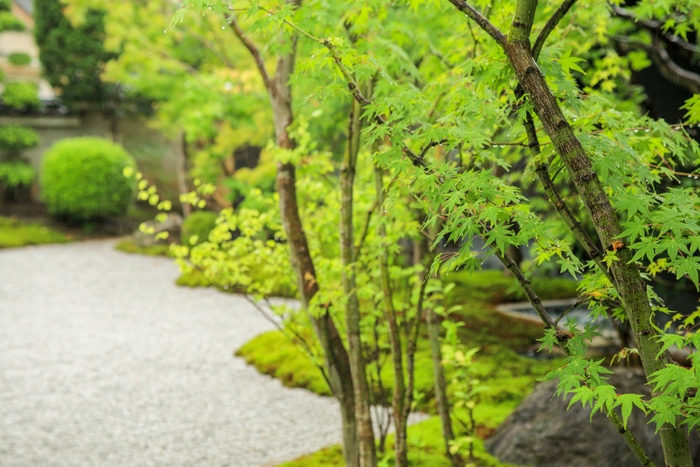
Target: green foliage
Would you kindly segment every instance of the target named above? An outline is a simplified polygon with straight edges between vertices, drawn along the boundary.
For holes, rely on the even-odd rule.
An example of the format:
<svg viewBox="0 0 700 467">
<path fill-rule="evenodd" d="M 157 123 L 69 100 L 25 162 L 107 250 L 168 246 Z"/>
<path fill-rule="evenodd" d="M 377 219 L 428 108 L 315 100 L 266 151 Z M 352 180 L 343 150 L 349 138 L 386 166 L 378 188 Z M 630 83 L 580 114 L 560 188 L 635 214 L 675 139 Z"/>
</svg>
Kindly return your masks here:
<svg viewBox="0 0 700 467">
<path fill-rule="evenodd" d="M 13 0 L 0 0 L 0 12 L 2 12 L 11 11 L 12 1 Z"/>
<path fill-rule="evenodd" d="M 3 104 L 16 109 L 22 109 L 28 107 L 38 107 L 41 103 L 41 102 L 38 96 L 38 88 L 36 84 L 29 82 L 11 82 L 6 84 L 5 85 L 5 89 L 1 96 Z"/>
<path fill-rule="evenodd" d="M 195 245 L 201 242 L 207 241 L 210 232 L 215 228 L 218 215 L 217 213 L 209 211 L 196 211 L 189 215 L 184 221 L 182 225 L 181 238 L 181 242 L 186 245 Z"/>
<path fill-rule="evenodd" d="M 24 53 L 12 53 L 8 55 L 8 60 L 12 65 L 19 66 L 25 66 L 31 64 L 31 58 L 28 54 Z"/>
<path fill-rule="evenodd" d="M 15 31 L 19 32 L 24 31 L 26 27 L 23 22 L 14 16 L 11 12 L 7 11 L 0 10 L 0 33 L 8 31 Z"/>
<path fill-rule="evenodd" d="M 7 126 L 0 126 L 0 152 L 13 154 L 14 153 L 18 153 L 24 150 L 29 149 L 38 145 L 40 141 L 38 133 L 34 130 L 30 128 L 16 125 L 11 125 Z"/>
<path fill-rule="evenodd" d="M 52 243 L 63 243 L 68 241 L 68 238 L 62 233 L 40 224 L 34 223 L 25 223 L 15 219 L 4 217 L 0 217 L 0 248 L 5 248 Z"/>
<path fill-rule="evenodd" d="M 44 154 L 40 179 L 43 199 L 47 205 L 50 214 L 78 221 L 85 221 L 93 218 L 117 216 L 125 214 L 132 202 L 135 190 L 133 181 L 123 176 L 125 167 L 134 167 L 135 163 L 122 147 L 110 141 L 93 137 L 63 139 L 58 142 Z"/>
<path fill-rule="evenodd" d="M 73 26 L 64 13 L 64 4 L 59 0 L 34 0 L 34 36 L 39 49 L 39 55 L 44 75 L 53 87 L 59 89 L 62 101 L 68 104 L 83 102 L 104 103 L 108 100 L 110 91 L 100 80 L 103 66 L 113 56 L 104 51 L 105 32 L 104 27 L 104 11 L 88 8 L 79 26 Z"/>
<path fill-rule="evenodd" d="M 533 360 L 516 354 L 512 349 L 521 349 L 533 345 L 542 333 L 542 327 L 529 321 L 521 320 L 495 312 L 490 304 L 473 302 L 468 311 L 453 315 L 452 319 L 459 319 L 458 342 L 481 349 L 471 365 L 472 377 L 483 382 L 479 395 L 479 404 L 485 403 L 493 407 L 504 406 L 510 410 L 530 392 L 536 379 L 557 367 L 558 361 Z M 254 338 L 237 351 L 237 355 L 241 356 L 262 373 L 277 377 L 287 386 L 306 388 L 323 395 L 330 395 L 329 390 L 320 372 L 314 365 L 314 361 L 320 361 L 319 356 L 309 357 L 286 335 L 278 331 L 271 331 Z M 417 394 L 424 394 L 417 402 L 417 408 L 434 413 L 436 409 L 433 394 L 433 370 L 427 336 L 420 334 L 415 361 L 416 374 L 415 381 Z M 381 372 L 381 378 L 386 397 L 390 399 L 393 383 L 393 371 L 391 365 L 383 365 Z M 294 322 L 287 324 L 309 344 L 311 349 L 317 349 L 317 345 L 308 328 L 299 327 L 299 323 Z M 375 393 L 374 400 L 381 400 L 376 380 L 372 386 Z M 473 273 L 474 277 L 483 274 L 488 277 L 489 271 Z M 374 372 L 375 368 L 372 363 L 367 371 Z M 386 350 L 387 343 L 381 347 Z"/>
<path fill-rule="evenodd" d="M 31 165 L 18 161 L 13 161 L 11 162 L 0 162 L 0 184 L 1 184 L 8 188 L 13 188 L 21 186 L 29 187 L 32 184 L 37 173 Z"/>
</svg>

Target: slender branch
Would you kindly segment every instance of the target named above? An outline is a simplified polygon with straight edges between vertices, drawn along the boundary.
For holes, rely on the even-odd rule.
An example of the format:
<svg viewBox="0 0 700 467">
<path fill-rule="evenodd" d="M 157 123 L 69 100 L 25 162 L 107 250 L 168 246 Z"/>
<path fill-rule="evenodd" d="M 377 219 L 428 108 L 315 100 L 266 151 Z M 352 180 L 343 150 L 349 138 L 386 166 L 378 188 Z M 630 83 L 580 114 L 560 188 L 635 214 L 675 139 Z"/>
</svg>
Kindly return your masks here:
<svg viewBox="0 0 700 467">
<path fill-rule="evenodd" d="M 540 319 L 544 324 L 546 329 L 557 329 L 554 321 L 544 307 L 541 300 L 532 287 L 529 280 L 524 275 L 519 266 L 508 256 L 496 250 L 496 255 L 499 259 L 508 269 L 518 281 L 526 296 L 538 315 Z M 566 352 L 565 343 L 560 342 L 562 347 Z M 563 342 L 567 340 L 568 336 L 562 338 Z"/>
<path fill-rule="evenodd" d="M 482 29 L 501 45 L 505 44 L 507 40 L 507 36 L 502 32 L 477 10 L 464 0 L 447 0 L 470 18 L 476 22 Z"/>
<path fill-rule="evenodd" d="M 673 61 L 666 50 L 659 43 L 658 39 L 654 38 L 651 46 L 647 44 L 618 36 L 612 38 L 623 47 L 637 49 L 641 49 L 646 51 L 663 76 L 668 80 L 686 88 L 696 94 L 700 94 L 700 75 L 689 71 L 681 67 Z"/>
<path fill-rule="evenodd" d="M 554 322 L 554 323 L 557 327 L 558 325 L 562 318 L 563 318 L 571 312 L 577 308 L 584 303 L 585 303 L 591 299 L 589 298 L 583 298 L 579 299 L 571 306 L 560 315 Z"/>
<path fill-rule="evenodd" d="M 661 21 L 649 19 L 645 20 L 639 18 L 630 10 L 614 5 L 613 4 L 612 9 L 616 16 L 633 22 L 641 26 L 645 29 L 656 34 L 654 35 L 660 34 L 667 41 L 673 43 L 686 50 L 693 53 L 700 53 L 700 46 L 690 43 L 675 35 L 663 31 L 663 22 Z"/>
<path fill-rule="evenodd" d="M 357 244 L 355 248 L 353 256 L 354 260 L 357 260 L 359 257 L 365 241 L 368 234 L 370 225 L 371 219 L 373 215 L 377 209 L 378 205 L 378 200 L 375 200 L 370 209 L 368 210 L 364 225 Z"/>
<path fill-rule="evenodd" d="M 575 4 L 577 0 L 564 0 L 562 4 L 557 9 L 553 15 L 549 19 L 539 34 L 532 48 L 532 53 L 533 57 L 536 62 L 547 39 L 552 32 L 574 4 Z"/>
<path fill-rule="evenodd" d="M 567 225 L 588 255 L 595 263 L 607 278 L 613 283 L 613 278 L 608 268 L 602 263 L 603 253 L 586 232 L 573 214 L 568 206 L 562 198 L 549 175 L 547 164 L 541 162 L 536 164 L 536 172 L 550 201 Z"/>
<path fill-rule="evenodd" d="M 270 92 L 272 92 L 274 88 L 266 68 L 259 49 L 245 34 L 238 23 L 235 15 L 232 14 L 227 16 L 227 20 L 235 34 L 247 49 L 253 58 L 263 80 L 266 89 Z"/>
<path fill-rule="evenodd" d="M 200 34 L 188 27 L 183 28 L 187 33 L 187 34 L 197 40 L 203 46 L 224 63 L 227 67 L 232 68 L 234 67 L 233 63 L 228 58 L 223 50 L 219 50 L 220 43 L 216 44 L 208 40 L 204 35 Z M 213 28 L 211 22 L 207 21 L 207 24 L 212 32 L 214 32 L 214 36 L 217 37 L 216 32 Z"/>
</svg>

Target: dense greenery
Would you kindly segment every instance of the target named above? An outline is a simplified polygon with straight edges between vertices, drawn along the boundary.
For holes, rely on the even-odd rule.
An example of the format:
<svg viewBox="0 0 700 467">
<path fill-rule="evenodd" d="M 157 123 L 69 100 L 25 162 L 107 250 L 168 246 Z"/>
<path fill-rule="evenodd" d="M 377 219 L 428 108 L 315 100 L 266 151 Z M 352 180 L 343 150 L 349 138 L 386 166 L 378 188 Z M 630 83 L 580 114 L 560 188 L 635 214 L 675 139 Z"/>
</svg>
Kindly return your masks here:
<svg viewBox="0 0 700 467">
<path fill-rule="evenodd" d="M 209 211 L 197 211 L 186 217 L 183 222 L 181 236 L 181 242 L 184 244 L 195 244 L 206 241 L 210 232 L 214 229 L 218 215 L 217 213 Z"/>
<path fill-rule="evenodd" d="M 100 78 L 104 64 L 112 56 L 103 50 L 105 37 L 104 26 L 104 12 L 96 9 L 87 10 L 80 25 L 74 27 L 64 14 L 65 5 L 59 0 L 34 0 L 34 34 L 39 50 L 44 75 L 55 89 L 59 90 L 62 101 L 67 104 L 86 102 L 101 104 L 105 104 L 109 98 L 110 88 L 102 82 Z"/>
<path fill-rule="evenodd" d="M 0 10 L 0 32 L 11 31 L 16 31 L 20 32 L 25 30 L 25 26 L 23 22 L 17 18 L 8 11 Z"/>
<path fill-rule="evenodd" d="M 11 162 L 0 162 L 0 184 L 9 188 L 13 188 L 22 186 L 29 187 L 35 179 L 36 173 L 33 167 L 27 164 L 16 161 Z"/>
<path fill-rule="evenodd" d="M 49 211 L 53 215 L 77 221 L 85 221 L 93 218 L 117 216 L 125 214 L 132 203 L 135 190 L 135 182 L 124 177 L 124 170 L 135 166 L 134 161 L 122 147 L 110 141 L 93 137 L 63 139 L 58 142 L 45 153 L 43 160 L 40 180 L 43 198 Z"/>
<path fill-rule="evenodd" d="M 40 140 L 37 132 L 30 128 L 16 125 L 0 126 L 0 152 L 5 153 L 14 154 L 38 145 Z"/>
<path fill-rule="evenodd" d="M 5 84 L 5 89 L 2 95 L 2 100 L 4 105 L 17 109 L 23 109 L 40 106 L 41 102 L 38 96 L 38 86 L 33 83 L 25 81 L 19 82 L 9 82 Z"/>
</svg>

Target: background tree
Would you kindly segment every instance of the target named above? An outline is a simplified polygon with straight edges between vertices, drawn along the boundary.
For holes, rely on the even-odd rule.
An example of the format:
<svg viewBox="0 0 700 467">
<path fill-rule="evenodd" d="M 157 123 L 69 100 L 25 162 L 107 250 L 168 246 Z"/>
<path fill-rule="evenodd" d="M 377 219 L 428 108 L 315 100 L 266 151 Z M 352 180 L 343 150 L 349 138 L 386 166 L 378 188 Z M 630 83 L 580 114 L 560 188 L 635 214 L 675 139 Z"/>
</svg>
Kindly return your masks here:
<svg viewBox="0 0 700 467">
<path fill-rule="evenodd" d="M 74 26 L 65 15 L 66 6 L 59 0 L 34 0 L 34 36 L 39 49 L 44 76 L 58 93 L 65 104 L 72 105 L 83 103 L 91 103 L 106 106 L 117 97 L 113 86 L 103 83 L 101 76 L 105 63 L 114 56 L 104 50 L 105 31 L 104 26 L 105 11 L 97 9 L 87 9 L 79 25 Z"/>
</svg>

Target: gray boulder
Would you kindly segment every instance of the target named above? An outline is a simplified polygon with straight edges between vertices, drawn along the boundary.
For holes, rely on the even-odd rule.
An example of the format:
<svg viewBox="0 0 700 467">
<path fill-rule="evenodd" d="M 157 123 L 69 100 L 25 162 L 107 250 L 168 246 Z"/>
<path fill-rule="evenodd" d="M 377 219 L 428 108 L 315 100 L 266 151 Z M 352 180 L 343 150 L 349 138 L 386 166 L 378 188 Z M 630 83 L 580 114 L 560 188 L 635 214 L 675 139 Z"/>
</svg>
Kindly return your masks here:
<svg viewBox="0 0 700 467">
<path fill-rule="evenodd" d="M 556 381 L 539 384 L 535 389 L 486 443 L 488 451 L 503 462 L 519 465 L 541 467 L 639 467 L 640 463 L 606 417 L 600 413 L 595 414 L 591 422 L 589 409 L 583 409 L 580 403 L 576 403 L 567 411 L 569 399 L 555 396 Z M 627 426 L 658 466 L 664 466 L 663 455 L 660 440 L 654 432 L 655 424 L 648 424 L 648 419 L 641 411 L 634 409 Z M 645 385 L 642 371 L 618 368 L 610 380 L 619 393 L 633 393 L 650 394 Z M 692 431 L 691 442 L 694 464 L 700 466 L 700 439 L 696 430 Z"/>
</svg>

